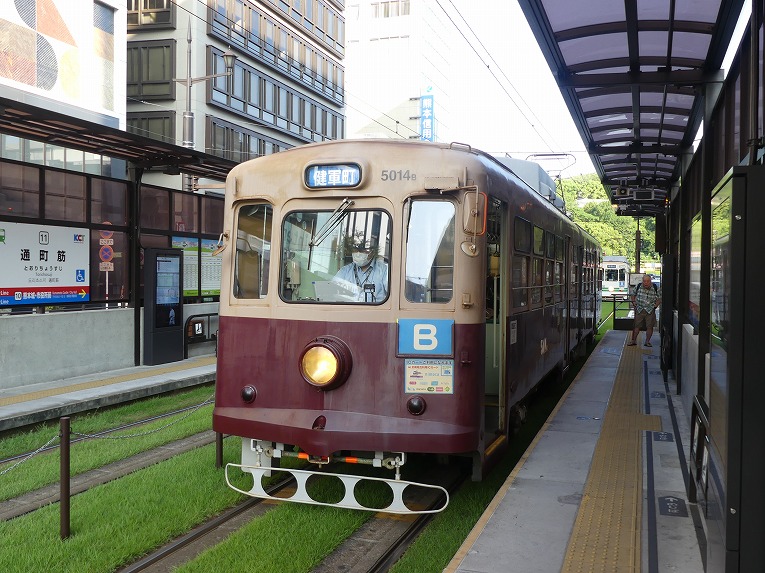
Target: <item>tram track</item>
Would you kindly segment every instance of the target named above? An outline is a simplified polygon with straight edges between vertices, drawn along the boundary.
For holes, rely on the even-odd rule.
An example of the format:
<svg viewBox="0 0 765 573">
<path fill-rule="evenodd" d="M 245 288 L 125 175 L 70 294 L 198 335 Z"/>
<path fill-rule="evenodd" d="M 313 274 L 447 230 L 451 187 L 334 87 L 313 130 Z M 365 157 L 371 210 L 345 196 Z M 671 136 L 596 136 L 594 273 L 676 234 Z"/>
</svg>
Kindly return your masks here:
<svg viewBox="0 0 765 573">
<path fill-rule="evenodd" d="M 221 541 L 232 532 L 271 509 L 275 506 L 265 503 L 264 499 L 249 498 L 217 516 L 198 526 L 188 533 L 174 540 L 132 564 L 119 570 L 119 573 L 131 573 L 148 572 L 153 573 L 170 572 L 181 564 L 191 560 L 202 551 L 216 543 Z M 290 477 L 276 483 L 265 489 L 269 494 L 273 495 L 289 487 L 295 481 Z"/>
<path fill-rule="evenodd" d="M 185 452 L 207 445 L 215 441 L 215 433 L 208 430 L 140 453 L 102 466 L 72 477 L 70 491 L 72 495 L 83 493 L 91 488 L 116 480 L 128 474 L 166 460 Z M 29 513 L 49 504 L 58 502 L 60 498 L 60 483 L 55 483 L 0 502 L 0 521 L 5 521 Z"/>
<path fill-rule="evenodd" d="M 314 569 L 312 573 L 334 573 L 341 570 L 347 573 L 381 573 L 389 570 L 437 514 L 395 515 L 377 512 L 342 543 Z M 169 573 L 178 567 L 192 560 L 204 551 L 224 541 L 227 536 L 282 504 L 291 502 L 250 498 L 160 548 L 136 562 L 119 570 L 119 573 Z M 443 505 L 445 495 L 439 492 L 426 491 L 409 499 L 408 503 L 419 508 L 433 509 Z M 468 474 L 454 471 L 452 467 L 450 471 L 440 473 L 440 480 L 451 496 L 467 478 Z M 294 480 L 289 477 L 266 489 L 269 494 L 278 497 L 289 497 Z M 283 568 L 278 561 L 280 556 L 274 554 L 272 565 L 275 571 Z M 268 539 L 259 538 L 258 543 L 268 545 Z M 313 511 L 312 506 L 302 506 L 304 511 Z M 289 559 L 288 555 L 281 558 Z"/>
<path fill-rule="evenodd" d="M 380 513 L 376 513 L 373 517 L 357 530 L 317 567 L 311 573 L 333 573 L 341 570 L 345 573 L 385 573 L 397 562 L 419 535 L 438 514 L 430 513 L 402 516 Z M 440 485 L 446 489 L 451 497 L 462 485 L 469 476 L 467 472 L 456 471 L 453 467 L 444 469 L 438 476 Z M 440 493 L 434 493 L 426 499 L 411 500 L 427 509 L 434 509 L 444 503 L 444 496 Z"/>
</svg>

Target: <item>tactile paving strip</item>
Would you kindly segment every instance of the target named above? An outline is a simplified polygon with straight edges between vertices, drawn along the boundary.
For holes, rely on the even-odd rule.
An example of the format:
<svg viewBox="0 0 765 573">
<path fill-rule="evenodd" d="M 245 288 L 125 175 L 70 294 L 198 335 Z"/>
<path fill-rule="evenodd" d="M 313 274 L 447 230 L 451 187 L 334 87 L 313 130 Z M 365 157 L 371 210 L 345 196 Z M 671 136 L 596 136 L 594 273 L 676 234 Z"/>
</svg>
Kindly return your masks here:
<svg viewBox="0 0 765 573">
<path fill-rule="evenodd" d="M 186 361 L 169 366 L 149 370 L 145 370 L 117 376 L 42 390 L 5 398 L 0 398 L 0 406 L 4 406 L 72 392 L 110 385 L 131 380 L 185 370 L 191 368 L 214 364 L 217 358 L 213 357 L 201 357 L 192 361 Z"/>
<path fill-rule="evenodd" d="M 661 431 L 661 417 L 641 414 L 641 401 L 643 354 L 638 346 L 624 348 L 583 494 L 582 499 L 564 560 L 562 572 L 630 572 L 641 573 L 642 488 L 642 433 L 647 430 Z"/>
</svg>

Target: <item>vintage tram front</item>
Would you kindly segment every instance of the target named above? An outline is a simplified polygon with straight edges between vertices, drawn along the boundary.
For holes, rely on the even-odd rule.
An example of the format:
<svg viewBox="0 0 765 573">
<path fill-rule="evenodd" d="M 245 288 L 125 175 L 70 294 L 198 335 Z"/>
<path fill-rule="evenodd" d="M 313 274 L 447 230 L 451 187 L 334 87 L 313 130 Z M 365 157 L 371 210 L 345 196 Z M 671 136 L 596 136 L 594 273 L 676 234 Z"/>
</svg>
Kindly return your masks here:
<svg viewBox="0 0 765 573">
<path fill-rule="evenodd" d="M 341 142 L 302 147 L 242 164 L 231 172 L 227 184 L 223 269 L 214 430 L 243 437 L 243 469 L 258 478 L 273 461 L 298 447 L 312 462 L 323 463 L 335 458 L 360 460 L 398 470 L 407 453 L 471 454 L 481 458 L 483 431 L 485 315 L 485 261 L 486 198 L 466 176 L 466 153 L 443 146 L 358 142 Z"/>
</svg>

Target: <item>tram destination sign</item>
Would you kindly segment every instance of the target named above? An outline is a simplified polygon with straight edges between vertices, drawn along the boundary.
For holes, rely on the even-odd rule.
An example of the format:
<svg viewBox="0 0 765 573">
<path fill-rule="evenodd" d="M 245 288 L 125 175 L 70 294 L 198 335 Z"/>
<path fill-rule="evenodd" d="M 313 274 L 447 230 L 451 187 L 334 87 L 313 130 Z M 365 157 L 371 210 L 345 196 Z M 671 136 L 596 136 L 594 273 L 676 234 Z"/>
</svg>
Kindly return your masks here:
<svg viewBox="0 0 765 573">
<path fill-rule="evenodd" d="M 89 259 L 90 231 L 84 228 L 64 227 L 6 222 L 0 222 L 0 269 L 0 307 L 27 305 L 47 305 L 90 301 Z"/>
<path fill-rule="evenodd" d="M 361 177 L 361 169 L 358 164 L 351 163 L 347 164 L 313 165 L 308 167 L 305 172 L 305 182 L 307 187 L 311 189 L 324 188 L 349 187 L 354 187 L 359 184 Z"/>
</svg>

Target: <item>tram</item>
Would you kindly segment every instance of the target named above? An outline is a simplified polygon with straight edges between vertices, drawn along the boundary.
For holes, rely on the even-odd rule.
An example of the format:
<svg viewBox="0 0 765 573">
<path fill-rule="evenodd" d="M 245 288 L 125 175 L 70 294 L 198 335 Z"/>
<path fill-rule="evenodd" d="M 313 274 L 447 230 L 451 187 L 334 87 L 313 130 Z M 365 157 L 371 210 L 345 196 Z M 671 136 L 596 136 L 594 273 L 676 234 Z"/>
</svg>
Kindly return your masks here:
<svg viewBox="0 0 765 573">
<path fill-rule="evenodd" d="M 468 145 L 386 140 L 341 140 L 304 146 L 242 163 L 230 172 L 226 184 L 219 339 L 213 428 L 242 438 L 242 462 L 227 465 L 227 473 L 241 470 L 252 475 L 255 483 L 246 494 L 267 498 L 261 479 L 286 456 L 299 456 L 317 470 L 334 461 L 363 463 L 389 469 L 395 500 L 386 511 L 409 513 L 399 495 L 403 466 L 411 453 L 469 457 L 475 479 L 480 479 L 525 415 L 525 399 L 549 373 L 563 370 L 594 336 L 600 308 L 596 277 L 601 250 L 596 241 L 501 161 Z M 315 504 L 304 484 L 311 470 L 295 470 L 299 489 L 292 500 Z M 338 505 L 364 509 L 349 491 Z M 360 479 L 350 474 L 338 474 L 348 490 Z"/>
</svg>

